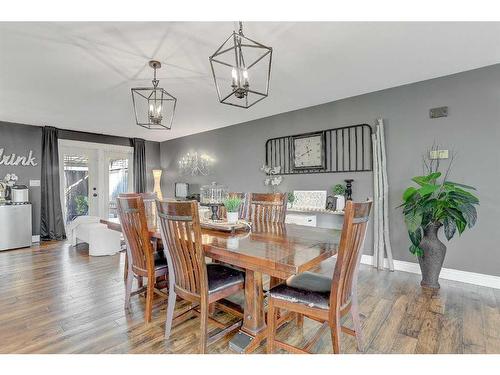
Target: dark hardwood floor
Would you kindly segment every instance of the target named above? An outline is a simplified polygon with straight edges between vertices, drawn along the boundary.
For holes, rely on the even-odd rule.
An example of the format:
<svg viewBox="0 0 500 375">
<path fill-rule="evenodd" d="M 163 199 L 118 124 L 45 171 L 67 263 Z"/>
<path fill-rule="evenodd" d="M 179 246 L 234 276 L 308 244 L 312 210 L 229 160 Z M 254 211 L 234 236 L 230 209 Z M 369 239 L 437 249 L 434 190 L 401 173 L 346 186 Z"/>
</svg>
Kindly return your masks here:
<svg viewBox="0 0 500 375">
<path fill-rule="evenodd" d="M 195 317 L 175 327 L 169 340 L 164 340 L 165 301 L 156 296 L 152 323 L 144 324 L 144 298 L 140 296 L 133 297 L 131 311 L 124 310 L 123 254 L 110 257 L 89 257 L 85 244 L 74 248 L 65 242 L 53 242 L 28 249 L 0 252 L 0 353 L 195 353 L 198 347 L 199 320 Z M 367 266 L 360 266 L 359 297 L 366 353 L 500 353 L 500 290 L 442 280 L 440 291 L 435 295 L 421 291 L 418 275 L 401 272 L 378 271 Z M 294 345 L 307 341 L 319 325 L 306 319 L 303 330 L 298 330 L 292 321 L 278 331 L 278 338 Z M 228 347 L 229 336 L 209 347 L 210 353 L 233 353 Z M 355 340 L 351 337 L 342 333 L 341 352 L 356 353 Z M 320 353 L 331 353 L 330 336 L 327 332 L 313 350 Z M 326 261 L 319 272 L 332 272 L 331 263 Z M 229 321 L 231 317 L 218 311 L 217 319 Z M 186 305 L 179 301 L 177 310 Z M 263 352 L 265 348 L 261 347 L 257 352 Z"/>
</svg>

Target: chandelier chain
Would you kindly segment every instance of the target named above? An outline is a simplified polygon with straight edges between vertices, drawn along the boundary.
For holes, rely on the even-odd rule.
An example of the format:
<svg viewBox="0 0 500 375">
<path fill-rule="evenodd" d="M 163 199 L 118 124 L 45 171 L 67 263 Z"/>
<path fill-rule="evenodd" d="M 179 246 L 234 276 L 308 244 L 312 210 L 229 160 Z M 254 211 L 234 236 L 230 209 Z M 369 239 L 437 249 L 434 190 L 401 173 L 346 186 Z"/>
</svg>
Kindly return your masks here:
<svg viewBox="0 0 500 375">
<path fill-rule="evenodd" d="M 153 87 L 156 89 L 158 85 L 159 81 L 158 79 L 157 81 L 157 67 L 155 66 L 153 66 L 154 73 L 154 77 L 152 83 L 153 83 Z"/>
</svg>

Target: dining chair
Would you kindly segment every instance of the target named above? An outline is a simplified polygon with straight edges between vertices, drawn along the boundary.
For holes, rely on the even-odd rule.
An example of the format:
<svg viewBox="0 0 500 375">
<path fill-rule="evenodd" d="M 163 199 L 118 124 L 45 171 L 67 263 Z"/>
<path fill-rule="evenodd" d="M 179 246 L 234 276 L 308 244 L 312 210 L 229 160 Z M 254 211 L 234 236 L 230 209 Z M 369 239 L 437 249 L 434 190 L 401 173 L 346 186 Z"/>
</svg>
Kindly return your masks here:
<svg viewBox="0 0 500 375">
<path fill-rule="evenodd" d="M 287 194 L 283 193 L 251 193 L 250 195 L 248 208 L 249 212 L 249 220 L 254 223 L 258 224 L 277 223 L 285 223 L 287 200 Z"/>
<path fill-rule="evenodd" d="M 248 208 L 248 214 L 249 220 L 252 224 L 252 230 L 263 232 L 271 232 L 277 229 L 283 229 L 284 227 L 288 197 L 286 193 L 250 193 Z M 284 281 L 271 275 L 269 285 L 272 287 Z"/>
<path fill-rule="evenodd" d="M 241 327 L 241 320 L 229 326 L 225 326 L 210 316 L 209 305 L 238 292 L 244 288 L 244 273 L 227 265 L 215 263 L 206 264 L 202 243 L 201 229 L 198 211 L 197 202 L 193 201 L 184 202 L 160 201 L 156 201 L 161 233 L 169 271 L 169 291 L 167 307 L 167 316 L 165 328 L 165 336 L 168 340 L 170 335 L 174 316 L 175 305 L 177 296 L 192 303 L 191 308 L 174 319 L 179 318 L 189 311 L 197 313 L 201 316 L 201 333 L 200 352 L 205 353 L 208 345 L 229 333 Z M 214 335 L 208 338 L 208 323 L 209 319 L 223 330 Z"/>
<path fill-rule="evenodd" d="M 145 210 L 146 219 L 147 219 L 148 228 L 156 228 L 157 225 L 156 220 L 156 206 L 155 201 L 157 197 L 156 193 L 147 192 L 145 193 L 123 193 L 119 194 L 119 197 L 133 197 L 139 195 L 143 199 Z M 126 281 L 128 272 L 128 257 L 127 252 L 125 256 L 124 277 Z M 155 238 L 152 242 L 154 252 L 158 250 L 158 243 Z M 142 277 L 139 281 L 140 288 L 142 286 Z"/>
<path fill-rule="evenodd" d="M 290 277 L 284 284 L 280 284 L 270 289 L 268 304 L 268 324 L 267 353 L 272 353 L 276 347 L 295 353 L 308 353 L 327 328 L 330 328 L 333 349 L 334 353 L 340 353 L 340 331 L 355 336 L 357 342 L 358 350 L 363 351 L 361 327 L 357 297 L 357 286 L 358 270 L 367 229 L 372 202 L 355 203 L 348 201 L 345 208 L 344 221 L 334 272 L 332 278 L 323 275 L 307 272 Z M 317 333 L 307 342 L 303 348 L 298 348 L 281 341 L 276 340 L 277 316 L 279 309 L 286 309 L 322 323 Z M 349 313 L 351 314 L 354 330 L 341 325 L 341 319 Z"/>
<path fill-rule="evenodd" d="M 117 199 L 118 212 L 126 244 L 126 249 L 128 262 L 127 267 L 126 292 L 125 307 L 129 309 L 131 296 L 146 291 L 145 321 L 150 323 L 152 316 L 152 311 L 153 297 L 155 292 L 165 297 L 165 294 L 155 287 L 157 277 L 168 275 L 168 269 L 165 256 L 161 253 L 154 251 L 152 243 L 151 243 L 143 199 L 140 194 L 128 194 L 126 195 L 120 195 Z M 132 292 L 133 277 L 138 277 L 139 285 L 138 290 Z M 142 287 L 142 281 L 144 277 L 148 280 L 146 287 Z"/>
</svg>

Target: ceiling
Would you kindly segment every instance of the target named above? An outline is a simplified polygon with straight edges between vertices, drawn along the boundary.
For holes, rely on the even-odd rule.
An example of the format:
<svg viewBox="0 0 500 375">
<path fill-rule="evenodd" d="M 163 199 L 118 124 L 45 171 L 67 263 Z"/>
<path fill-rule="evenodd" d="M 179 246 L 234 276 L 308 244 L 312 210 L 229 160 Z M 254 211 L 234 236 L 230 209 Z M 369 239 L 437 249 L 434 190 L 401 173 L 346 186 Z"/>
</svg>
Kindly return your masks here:
<svg viewBox="0 0 500 375">
<path fill-rule="evenodd" d="M 0 23 L 0 120 L 38 125 L 48 125 L 69 129 L 162 141 L 365 93 L 494 64 L 500 63 L 500 23 L 472 23 L 308 22 L 244 22 L 245 35 L 274 48 L 270 96 L 249 110 L 218 104 L 208 58 L 231 33 L 235 25 L 231 22 L 181 22 L 7 23 Z M 129 88 L 151 84 L 152 72 L 146 63 L 152 58 L 160 60 L 164 66 L 159 72 L 160 85 L 179 99 L 172 130 L 156 131 L 142 129 L 135 124 Z"/>
</svg>

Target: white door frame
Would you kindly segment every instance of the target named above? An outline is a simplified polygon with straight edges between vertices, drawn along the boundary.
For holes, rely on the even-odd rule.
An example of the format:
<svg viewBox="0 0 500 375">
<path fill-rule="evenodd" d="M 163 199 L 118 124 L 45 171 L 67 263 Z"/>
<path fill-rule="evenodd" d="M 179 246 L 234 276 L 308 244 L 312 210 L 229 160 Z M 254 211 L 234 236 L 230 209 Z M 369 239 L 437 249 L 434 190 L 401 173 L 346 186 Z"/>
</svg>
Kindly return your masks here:
<svg viewBox="0 0 500 375">
<path fill-rule="evenodd" d="M 61 202 L 64 211 L 64 175 L 63 171 L 64 165 L 63 155 L 65 150 L 73 150 L 79 153 L 86 154 L 89 158 L 89 208 L 93 205 L 93 212 L 88 212 L 91 215 L 107 218 L 109 202 L 109 172 L 108 174 L 109 159 L 112 157 L 128 156 L 129 160 L 129 189 L 132 190 L 133 184 L 133 147 L 71 140 L 59 139 L 58 141 L 59 151 L 60 186 L 61 192 Z M 97 199 L 94 200 L 92 187 L 97 187 Z M 93 170 L 90 172 L 91 166 Z"/>
<path fill-rule="evenodd" d="M 99 203 L 101 206 L 99 212 L 102 214 L 99 216 L 107 218 L 109 206 L 109 163 L 112 158 L 121 158 L 128 157 L 128 169 L 129 173 L 128 184 L 128 191 L 131 192 L 133 191 L 133 148 L 130 146 L 131 150 L 120 150 L 122 151 L 113 150 L 101 151 L 102 161 L 102 173 L 103 177 L 99 180 L 103 182 L 103 188 L 105 193 L 99 201 Z"/>
</svg>

